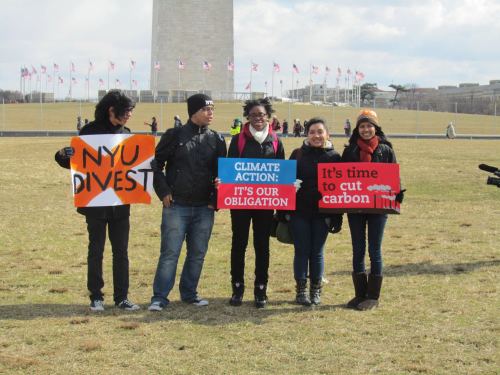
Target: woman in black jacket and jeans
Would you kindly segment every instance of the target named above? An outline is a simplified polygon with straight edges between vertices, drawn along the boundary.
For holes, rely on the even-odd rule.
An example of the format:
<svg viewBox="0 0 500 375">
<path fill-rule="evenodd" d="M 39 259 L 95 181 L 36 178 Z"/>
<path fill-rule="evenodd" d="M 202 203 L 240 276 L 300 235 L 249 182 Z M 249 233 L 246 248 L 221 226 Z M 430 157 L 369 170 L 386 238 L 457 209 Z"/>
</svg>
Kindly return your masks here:
<svg viewBox="0 0 500 375">
<path fill-rule="evenodd" d="M 385 226 L 387 219 L 387 214 L 348 213 L 348 218 L 353 250 L 353 270 L 352 275 L 355 291 L 355 297 L 348 302 L 347 306 L 361 310 L 368 310 L 377 307 L 382 283 L 382 260 L 381 245 Z M 377 114 L 371 110 L 362 110 L 357 119 L 356 126 L 349 140 L 349 144 L 345 149 L 342 156 L 342 162 L 397 163 L 395 154 L 391 144 L 386 138 L 378 122 Z M 366 250 L 366 230 L 368 234 L 368 249 L 370 260 L 370 274 L 367 275 L 364 261 Z M 396 195 L 396 200 L 401 203 L 403 199 L 403 190 Z"/>
<path fill-rule="evenodd" d="M 329 136 L 328 130 L 324 120 L 316 116 L 309 121 L 306 130 L 307 138 L 301 147 L 293 151 L 290 158 L 297 160 L 297 179 L 301 180 L 301 184 L 296 196 L 296 210 L 292 213 L 290 222 L 294 241 L 294 275 L 296 282 L 296 303 L 308 306 L 312 304 L 318 305 L 320 301 L 324 263 L 323 250 L 329 231 L 339 231 L 342 223 L 342 215 L 330 215 L 318 213 L 318 205 L 321 195 L 318 190 L 317 175 L 317 163 L 333 163 L 341 161 L 341 157 L 333 148 L 332 143 L 328 140 Z M 307 294 L 307 278 L 308 274 L 310 279 L 310 295 Z"/>
<path fill-rule="evenodd" d="M 250 209 L 236 210 L 232 209 L 231 214 L 232 236 L 231 258 L 232 296 L 229 303 L 234 306 L 241 305 L 244 292 L 244 278 L 245 254 L 248 243 L 250 225 L 252 221 L 253 233 L 253 241 L 255 252 L 255 271 L 254 294 L 256 307 L 263 308 L 267 302 L 267 291 L 269 260 L 269 246 L 270 230 L 273 219 L 273 210 L 254 210 Z M 270 102 L 266 99 L 246 100 L 243 114 L 249 121 L 243 127 L 240 134 L 234 135 L 231 140 L 228 153 L 228 158 L 284 159 L 284 149 L 281 142 L 270 126 L 269 120 L 274 111 Z"/>
</svg>

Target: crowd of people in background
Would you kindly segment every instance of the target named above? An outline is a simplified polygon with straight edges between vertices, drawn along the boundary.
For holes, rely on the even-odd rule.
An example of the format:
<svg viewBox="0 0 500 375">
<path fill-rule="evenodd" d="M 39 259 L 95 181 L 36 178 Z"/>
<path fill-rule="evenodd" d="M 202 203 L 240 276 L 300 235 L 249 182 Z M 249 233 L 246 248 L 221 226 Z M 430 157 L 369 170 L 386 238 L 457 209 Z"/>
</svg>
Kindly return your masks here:
<svg viewBox="0 0 500 375">
<path fill-rule="evenodd" d="M 177 264 L 185 241 L 186 253 L 179 284 L 181 301 L 198 306 L 206 306 L 210 302 L 198 294 L 198 284 L 209 245 L 217 206 L 216 195 L 220 181 L 218 177 L 218 158 L 285 159 L 285 150 L 278 133 L 287 136 L 290 127 L 286 118 L 280 123 L 268 99 L 247 100 L 243 107 L 244 122 L 237 116 L 231 126 L 231 138 L 228 149 L 223 136 L 210 128 L 215 112 L 214 103 L 208 95 L 196 94 L 187 99 L 188 121 L 183 125 L 178 114 L 174 118 L 174 125 L 162 135 L 151 163 L 154 189 L 162 206 L 160 253 L 152 285 L 152 296 L 148 311 L 161 311 L 170 304 L 169 295 L 175 283 Z M 293 119 L 293 137 L 306 137 L 302 144 L 291 153 L 290 159 L 297 161 L 296 209 L 290 212 L 269 210 L 231 209 L 231 228 L 230 271 L 232 293 L 228 304 L 239 307 L 243 302 L 245 289 L 245 257 L 252 226 L 255 257 L 253 288 L 254 305 L 259 309 L 268 305 L 268 293 L 271 233 L 276 220 L 289 225 L 293 240 L 294 254 L 291 267 L 296 286 L 295 303 L 306 306 L 320 305 L 324 276 L 324 248 L 329 233 L 338 233 L 342 228 L 343 214 L 323 214 L 317 205 L 322 196 L 318 189 L 318 163 L 358 162 L 369 163 L 396 163 L 395 151 L 381 128 L 377 114 L 370 109 L 359 112 L 352 134 L 349 118 L 344 125 L 344 132 L 349 141 L 341 155 L 334 149 L 326 121 L 318 116 L 305 120 Z M 118 308 L 131 311 L 140 309 L 139 305 L 128 300 L 129 276 L 128 245 L 130 205 L 77 208 L 78 212 L 85 216 L 89 236 L 87 284 L 91 311 L 104 311 L 104 305 L 102 265 L 105 240 L 107 231 L 112 246 L 114 302 Z M 377 307 L 383 279 L 382 242 L 387 214 L 359 213 L 347 213 L 351 237 L 354 296 L 347 304 L 350 309 L 367 310 Z M 125 125 L 130 118 L 135 105 L 131 99 L 119 91 L 111 90 L 96 105 L 95 120 L 85 125 L 77 117 L 77 129 L 80 135 L 99 134 L 129 134 L 130 130 Z M 74 151 L 70 146 L 56 151 L 55 159 L 61 167 L 69 168 Z M 151 128 L 152 135 L 156 135 L 158 130 L 156 118 L 152 117 L 151 123 L 143 123 Z M 370 260 L 370 272 L 365 269 L 365 258 L 367 247 Z M 402 203 L 405 190 L 401 188 L 395 199 Z"/>
</svg>

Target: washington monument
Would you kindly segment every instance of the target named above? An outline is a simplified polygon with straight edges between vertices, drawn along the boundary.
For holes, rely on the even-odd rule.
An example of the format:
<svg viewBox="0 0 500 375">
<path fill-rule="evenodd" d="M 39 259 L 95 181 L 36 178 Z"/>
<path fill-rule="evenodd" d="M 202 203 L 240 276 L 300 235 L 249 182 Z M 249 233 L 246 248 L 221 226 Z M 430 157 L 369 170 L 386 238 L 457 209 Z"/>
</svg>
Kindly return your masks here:
<svg viewBox="0 0 500 375">
<path fill-rule="evenodd" d="M 232 92 L 234 85 L 234 72 L 227 67 L 234 62 L 233 15 L 233 0 L 153 0 L 152 44 L 151 57 L 151 89 L 155 91 L 169 91 L 173 90 L 192 91 L 204 90 L 216 96 L 223 92 Z"/>
</svg>

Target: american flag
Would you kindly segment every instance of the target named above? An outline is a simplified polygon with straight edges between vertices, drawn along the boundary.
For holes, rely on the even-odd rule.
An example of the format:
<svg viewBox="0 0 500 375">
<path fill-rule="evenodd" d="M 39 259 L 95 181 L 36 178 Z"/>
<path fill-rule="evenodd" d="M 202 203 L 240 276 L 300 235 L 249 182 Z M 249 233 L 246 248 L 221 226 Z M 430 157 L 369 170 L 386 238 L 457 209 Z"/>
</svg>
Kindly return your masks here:
<svg viewBox="0 0 500 375">
<path fill-rule="evenodd" d="M 245 90 L 250 90 L 251 86 L 251 82 L 249 82 L 245 88 Z"/>
<path fill-rule="evenodd" d="M 21 70 L 21 77 L 23 77 L 24 78 L 29 76 L 30 75 L 29 71 L 26 67 L 22 67 Z"/>
<path fill-rule="evenodd" d="M 53 67 L 55 72 L 58 72 L 59 70 L 59 65 L 57 63 L 53 63 Z"/>
<path fill-rule="evenodd" d="M 77 84 L 77 81 L 75 77 L 72 77 L 72 82 L 73 84 Z"/>
<path fill-rule="evenodd" d="M 252 62 L 251 65 L 251 70 L 254 71 L 258 71 L 258 64 Z"/>
<path fill-rule="evenodd" d="M 339 66 L 337 69 L 337 76 L 341 76 L 342 72 L 341 68 Z"/>
<path fill-rule="evenodd" d="M 104 82 L 102 78 L 99 78 L 98 83 L 99 81 L 99 86 L 102 87 L 104 86 Z"/>
<path fill-rule="evenodd" d="M 130 66 L 131 70 L 132 70 L 136 68 L 136 61 L 132 60 L 130 62 Z"/>
<path fill-rule="evenodd" d="M 70 62 L 70 68 L 71 72 L 75 72 L 76 71 L 75 66 L 76 65 L 72 62 Z"/>
<path fill-rule="evenodd" d="M 116 87 L 120 87 L 121 83 L 119 79 L 115 79 L 115 83 Z"/>
<path fill-rule="evenodd" d="M 89 60 L 89 72 L 93 71 L 94 66 L 92 61 Z"/>
<path fill-rule="evenodd" d="M 227 70 L 230 71 L 234 71 L 234 63 L 230 60 L 229 59 L 227 66 Z"/>
<path fill-rule="evenodd" d="M 317 66 L 312 65 L 312 73 L 314 74 L 318 74 L 319 72 L 319 67 Z"/>
<path fill-rule="evenodd" d="M 32 68 L 31 74 L 37 74 L 37 70 L 36 69 L 33 65 Z"/>
<path fill-rule="evenodd" d="M 114 70 L 115 68 L 115 63 L 111 61 L 109 61 L 109 70 Z"/>
<path fill-rule="evenodd" d="M 205 60 L 202 65 L 203 70 L 208 71 L 210 71 L 212 67 L 212 66 L 209 62 Z"/>
<path fill-rule="evenodd" d="M 47 74 L 47 81 L 48 83 L 52 82 L 52 76 L 49 74 Z"/>
<path fill-rule="evenodd" d="M 330 70 L 331 71 L 329 67 L 327 66 L 325 66 L 325 73 L 328 74 L 329 74 Z"/>
<path fill-rule="evenodd" d="M 45 74 L 47 70 L 46 66 L 42 65 L 41 66 L 41 74 Z"/>
<path fill-rule="evenodd" d="M 298 74 L 299 72 L 299 70 L 296 64 L 293 64 L 293 68 L 292 66 L 294 72 Z"/>
<path fill-rule="evenodd" d="M 275 72 L 280 72 L 280 65 L 278 63 L 274 62 L 273 63 L 273 68 Z"/>
<path fill-rule="evenodd" d="M 356 71 L 356 80 L 361 81 L 365 78 L 365 77 L 364 73 L 360 71 Z"/>
<path fill-rule="evenodd" d="M 179 70 L 183 70 L 185 69 L 185 65 L 183 61 L 179 59 L 178 62 L 178 68 Z"/>
<path fill-rule="evenodd" d="M 154 69 L 156 70 L 160 70 L 160 61 L 155 61 L 154 65 Z"/>
<path fill-rule="evenodd" d="M 346 73 L 349 77 L 351 75 L 351 71 L 349 67 L 346 72 Z"/>
<path fill-rule="evenodd" d="M 58 84 L 63 84 L 64 82 L 63 78 L 59 76 L 58 77 Z"/>
<path fill-rule="evenodd" d="M 132 80 L 132 83 L 135 88 L 136 86 L 137 88 L 138 84 L 137 80 Z"/>
<path fill-rule="evenodd" d="M 280 80 L 280 84 L 283 84 L 283 80 Z"/>
</svg>

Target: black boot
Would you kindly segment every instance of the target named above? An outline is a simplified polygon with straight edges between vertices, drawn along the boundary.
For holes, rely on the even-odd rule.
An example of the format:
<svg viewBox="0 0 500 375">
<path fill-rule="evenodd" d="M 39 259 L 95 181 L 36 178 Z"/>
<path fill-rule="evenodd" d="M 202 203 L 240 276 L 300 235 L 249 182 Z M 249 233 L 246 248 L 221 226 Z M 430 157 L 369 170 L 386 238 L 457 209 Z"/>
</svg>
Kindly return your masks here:
<svg viewBox="0 0 500 375">
<path fill-rule="evenodd" d="M 311 280 L 310 292 L 310 296 L 311 304 L 315 305 L 319 305 L 321 302 L 322 279 L 318 279 L 316 280 Z"/>
<path fill-rule="evenodd" d="M 358 304 L 357 309 L 363 311 L 372 309 L 377 307 L 383 278 L 382 275 L 376 275 L 370 274 L 368 278 L 367 299 L 364 301 Z"/>
<path fill-rule="evenodd" d="M 353 282 L 355 291 L 355 297 L 348 302 L 347 305 L 348 308 L 357 308 L 358 305 L 366 299 L 367 290 L 368 286 L 368 280 L 366 272 L 358 273 L 352 272 L 352 278 Z"/>
<path fill-rule="evenodd" d="M 231 306 L 240 306 L 242 303 L 244 292 L 244 283 L 242 282 L 233 282 L 232 285 L 232 296 L 229 302 Z"/>
<path fill-rule="evenodd" d="M 298 279 L 300 280 L 296 280 L 296 303 L 302 305 L 306 306 L 310 306 L 311 304 L 307 291 L 307 279 Z"/>
<path fill-rule="evenodd" d="M 257 284 L 259 285 L 255 285 L 254 289 L 255 305 L 258 308 L 263 308 L 266 306 L 267 302 L 267 297 L 266 293 L 267 289 L 267 285 L 265 284 Z"/>
</svg>

